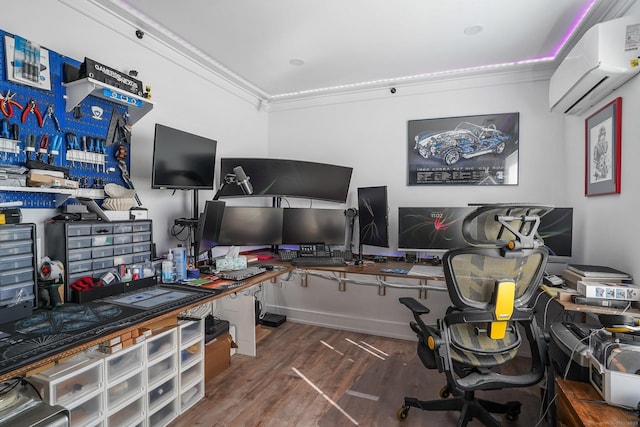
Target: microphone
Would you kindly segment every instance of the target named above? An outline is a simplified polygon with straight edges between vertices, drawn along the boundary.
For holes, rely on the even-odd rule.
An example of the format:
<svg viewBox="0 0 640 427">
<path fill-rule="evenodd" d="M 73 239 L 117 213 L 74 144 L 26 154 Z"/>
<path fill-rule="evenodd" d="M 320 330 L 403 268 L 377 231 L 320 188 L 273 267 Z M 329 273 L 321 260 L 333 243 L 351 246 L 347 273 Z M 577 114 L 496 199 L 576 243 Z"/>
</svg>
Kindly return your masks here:
<svg viewBox="0 0 640 427">
<path fill-rule="evenodd" d="M 249 182 L 250 178 L 246 174 L 241 166 L 238 166 L 233 169 L 236 179 L 236 183 L 240 186 L 242 190 L 245 195 L 249 195 L 253 194 L 253 188 L 251 183 Z"/>
</svg>

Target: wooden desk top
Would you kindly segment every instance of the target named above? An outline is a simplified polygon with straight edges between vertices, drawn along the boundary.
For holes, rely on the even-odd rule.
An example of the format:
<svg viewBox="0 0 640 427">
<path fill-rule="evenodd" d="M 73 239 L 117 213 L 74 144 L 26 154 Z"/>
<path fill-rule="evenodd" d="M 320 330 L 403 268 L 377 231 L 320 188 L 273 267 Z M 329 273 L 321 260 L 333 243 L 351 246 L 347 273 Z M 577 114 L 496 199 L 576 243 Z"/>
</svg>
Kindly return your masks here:
<svg viewBox="0 0 640 427">
<path fill-rule="evenodd" d="M 594 388 L 592 384 L 560 379 L 556 379 L 557 391 L 557 411 L 558 426 L 577 426 L 581 427 L 594 426 L 634 426 L 638 425 L 638 418 L 634 412 L 608 405 Z"/>
</svg>

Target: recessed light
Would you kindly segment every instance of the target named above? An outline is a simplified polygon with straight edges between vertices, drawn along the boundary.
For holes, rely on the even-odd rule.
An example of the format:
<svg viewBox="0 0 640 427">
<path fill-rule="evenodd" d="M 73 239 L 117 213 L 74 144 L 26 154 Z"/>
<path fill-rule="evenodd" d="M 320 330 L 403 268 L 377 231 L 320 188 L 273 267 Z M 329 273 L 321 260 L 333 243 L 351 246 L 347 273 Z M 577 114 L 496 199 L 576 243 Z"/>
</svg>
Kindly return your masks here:
<svg viewBox="0 0 640 427">
<path fill-rule="evenodd" d="M 304 65 L 305 62 L 301 59 L 294 58 L 290 60 L 289 59 L 289 64 L 293 66 L 300 66 Z"/>
<path fill-rule="evenodd" d="M 483 27 L 480 25 L 473 25 L 466 28 L 465 27 L 464 33 L 465 35 L 469 35 L 469 36 L 478 34 L 479 33 L 483 30 Z"/>
</svg>

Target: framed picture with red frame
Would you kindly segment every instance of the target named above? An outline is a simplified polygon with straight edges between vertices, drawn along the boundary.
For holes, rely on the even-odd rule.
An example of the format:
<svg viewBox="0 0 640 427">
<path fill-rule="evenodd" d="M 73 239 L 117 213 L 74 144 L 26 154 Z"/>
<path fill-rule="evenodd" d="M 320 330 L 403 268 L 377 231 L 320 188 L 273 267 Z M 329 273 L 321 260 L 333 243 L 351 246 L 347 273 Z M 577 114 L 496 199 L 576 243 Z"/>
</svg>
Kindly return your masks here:
<svg viewBox="0 0 640 427">
<path fill-rule="evenodd" d="M 585 196 L 591 196 L 620 193 L 621 189 L 621 141 L 622 125 L 621 121 L 622 111 L 622 98 L 618 97 L 590 116 L 585 121 Z"/>
</svg>

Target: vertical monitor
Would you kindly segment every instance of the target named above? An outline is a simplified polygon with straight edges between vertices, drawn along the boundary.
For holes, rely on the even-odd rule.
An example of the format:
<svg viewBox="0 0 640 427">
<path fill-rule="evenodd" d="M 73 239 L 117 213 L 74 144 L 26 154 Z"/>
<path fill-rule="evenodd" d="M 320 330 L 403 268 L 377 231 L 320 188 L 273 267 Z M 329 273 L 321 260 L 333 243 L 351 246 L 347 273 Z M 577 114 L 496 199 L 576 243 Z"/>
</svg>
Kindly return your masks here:
<svg viewBox="0 0 640 427">
<path fill-rule="evenodd" d="M 358 188 L 358 210 L 359 232 L 359 244 L 366 245 L 381 247 L 389 247 L 388 238 L 388 211 L 387 186 L 379 186 L 377 187 L 366 187 Z"/>
<path fill-rule="evenodd" d="M 555 258 L 571 258 L 572 254 L 572 235 L 573 209 L 568 207 L 555 208 L 545 215 L 541 217 L 538 232 L 539 236 L 543 239 L 546 248 L 548 249 L 550 257 Z"/>
<path fill-rule="evenodd" d="M 213 201 L 206 201 L 203 213 L 200 216 L 198 221 L 197 236 L 198 247 L 196 251 L 198 255 L 209 251 L 219 244 L 220 232 L 223 217 L 225 208 L 225 202 L 219 201 Z"/>
<path fill-rule="evenodd" d="M 463 219 L 475 208 L 467 207 L 400 207 L 398 213 L 398 251 L 445 251 L 461 247 L 468 246 L 462 234 L 462 227 Z"/>
<path fill-rule="evenodd" d="M 225 246 L 248 246 L 271 245 L 278 245 L 282 243 L 283 214 L 283 208 L 267 207 L 251 207 L 225 206 L 224 213 L 220 230 L 220 239 L 219 244 Z"/>
<path fill-rule="evenodd" d="M 155 129 L 152 170 L 152 179 L 151 188 L 156 189 L 193 189 L 214 190 L 214 172 L 217 141 L 156 123 Z"/>
<path fill-rule="evenodd" d="M 305 208 L 284 208 L 282 243 L 295 245 L 306 243 L 322 243 L 330 245 L 344 245 L 345 241 L 346 223 L 346 218 L 343 210 L 333 209 Z"/>
</svg>

